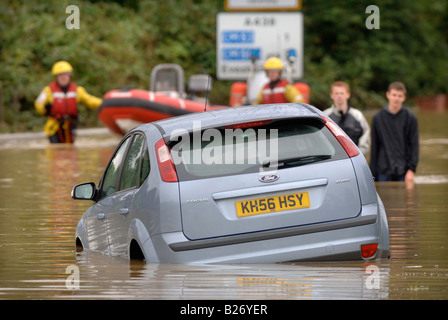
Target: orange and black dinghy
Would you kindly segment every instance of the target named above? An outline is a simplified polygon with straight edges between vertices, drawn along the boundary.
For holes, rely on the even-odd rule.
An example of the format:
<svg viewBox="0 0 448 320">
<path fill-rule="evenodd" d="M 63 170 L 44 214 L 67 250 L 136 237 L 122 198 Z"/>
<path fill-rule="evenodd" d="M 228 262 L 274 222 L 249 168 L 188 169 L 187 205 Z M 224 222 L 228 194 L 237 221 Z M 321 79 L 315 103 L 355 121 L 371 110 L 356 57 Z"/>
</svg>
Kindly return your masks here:
<svg viewBox="0 0 448 320">
<path fill-rule="evenodd" d="M 228 106 L 217 106 L 209 105 L 207 99 L 199 96 L 202 93 L 211 91 L 211 81 L 210 76 L 204 74 L 192 75 L 189 80 L 188 87 L 189 94 L 185 94 L 183 69 L 178 64 L 162 64 L 157 66 L 152 70 L 151 77 L 150 90 L 136 89 L 131 89 L 113 90 L 106 93 L 103 98 L 103 102 L 99 110 L 98 115 L 101 122 L 113 132 L 118 134 L 123 135 L 129 130 L 139 124 L 151 122 L 175 116 L 224 108 Z"/>
<path fill-rule="evenodd" d="M 197 101 L 168 96 L 162 93 L 155 93 L 150 91 L 138 89 L 133 89 L 127 91 L 113 90 L 106 93 L 103 98 L 103 102 L 99 110 L 98 116 L 102 123 L 113 132 L 118 134 L 123 135 L 132 127 L 142 123 L 151 122 L 175 116 L 204 111 L 206 101 Z M 224 108 L 226 106 L 213 106 L 207 105 L 206 109 L 209 110 Z"/>
</svg>

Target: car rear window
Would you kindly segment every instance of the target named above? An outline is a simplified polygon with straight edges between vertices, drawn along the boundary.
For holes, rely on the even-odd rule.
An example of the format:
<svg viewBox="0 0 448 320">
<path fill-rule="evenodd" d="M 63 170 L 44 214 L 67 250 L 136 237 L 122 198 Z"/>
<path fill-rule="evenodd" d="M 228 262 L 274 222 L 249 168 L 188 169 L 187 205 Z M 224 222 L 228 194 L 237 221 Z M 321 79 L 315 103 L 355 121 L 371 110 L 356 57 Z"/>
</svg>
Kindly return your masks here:
<svg viewBox="0 0 448 320">
<path fill-rule="evenodd" d="M 320 120 L 302 118 L 296 119 L 257 122 L 245 124 L 240 124 L 218 128 L 208 129 L 176 137 L 177 141 L 172 141 L 169 145 L 178 176 L 179 181 L 183 181 L 259 172 L 263 170 L 276 169 L 280 170 L 286 168 L 308 165 L 312 163 L 345 159 L 347 155 L 336 139 Z"/>
</svg>

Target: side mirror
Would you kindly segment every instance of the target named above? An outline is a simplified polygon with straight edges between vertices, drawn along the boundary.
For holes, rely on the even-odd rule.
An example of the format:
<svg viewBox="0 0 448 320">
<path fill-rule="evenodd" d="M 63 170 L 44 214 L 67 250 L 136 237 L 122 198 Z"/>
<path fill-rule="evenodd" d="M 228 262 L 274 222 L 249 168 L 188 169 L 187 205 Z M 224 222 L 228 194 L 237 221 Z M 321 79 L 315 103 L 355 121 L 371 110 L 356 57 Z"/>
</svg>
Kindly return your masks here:
<svg viewBox="0 0 448 320">
<path fill-rule="evenodd" d="M 210 92 L 212 88 L 212 80 L 210 75 L 206 74 L 195 74 L 197 75 L 192 75 L 189 79 L 188 90 L 194 92 Z"/>
<path fill-rule="evenodd" d="M 91 182 L 87 183 L 85 183 L 74 186 L 71 193 L 71 197 L 76 200 L 94 200 L 94 199 L 96 195 L 96 187 L 95 183 Z"/>
</svg>

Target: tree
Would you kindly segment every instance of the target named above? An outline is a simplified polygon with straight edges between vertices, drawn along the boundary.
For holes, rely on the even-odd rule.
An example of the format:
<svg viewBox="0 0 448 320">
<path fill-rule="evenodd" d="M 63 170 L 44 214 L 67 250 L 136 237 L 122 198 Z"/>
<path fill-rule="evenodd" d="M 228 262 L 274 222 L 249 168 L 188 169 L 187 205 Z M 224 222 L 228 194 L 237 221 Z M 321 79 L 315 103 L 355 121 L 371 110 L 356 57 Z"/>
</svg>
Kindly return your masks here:
<svg viewBox="0 0 448 320">
<path fill-rule="evenodd" d="M 44 121 L 35 114 L 33 104 L 41 89 L 52 80 L 51 67 L 57 60 L 68 60 L 75 67 L 74 79 L 92 94 L 100 96 L 110 90 L 128 86 L 147 89 L 152 68 L 159 63 L 177 63 L 183 66 L 187 77 L 202 70 L 216 77 L 216 14 L 224 9 L 224 0 L 181 0 L 147 1 L 125 0 L 118 1 L 78 0 L 67 2 L 55 0 L 41 1 L 5 0 L 0 13 L 0 89 L 3 93 L 4 119 L 7 126 L 20 130 L 40 129 Z M 352 90 L 351 104 L 361 108 L 377 108 L 385 103 L 384 93 L 390 81 L 401 80 L 408 86 L 409 96 L 448 93 L 448 32 L 445 26 L 448 16 L 448 2 L 441 0 L 412 2 L 401 0 L 383 0 L 376 3 L 380 11 L 380 29 L 366 29 L 366 8 L 373 3 L 369 0 L 342 0 L 333 1 L 304 1 L 302 10 L 305 18 L 305 79 L 311 85 L 311 103 L 320 108 L 328 107 L 330 84 L 336 80 L 344 80 L 350 83 Z M 215 81 L 210 98 L 214 103 L 227 105 L 231 81 Z M 79 6 L 80 12 L 80 29 L 66 29 L 67 5 Z M 86 125 L 97 125 L 96 114 L 80 111 Z"/>
</svg>

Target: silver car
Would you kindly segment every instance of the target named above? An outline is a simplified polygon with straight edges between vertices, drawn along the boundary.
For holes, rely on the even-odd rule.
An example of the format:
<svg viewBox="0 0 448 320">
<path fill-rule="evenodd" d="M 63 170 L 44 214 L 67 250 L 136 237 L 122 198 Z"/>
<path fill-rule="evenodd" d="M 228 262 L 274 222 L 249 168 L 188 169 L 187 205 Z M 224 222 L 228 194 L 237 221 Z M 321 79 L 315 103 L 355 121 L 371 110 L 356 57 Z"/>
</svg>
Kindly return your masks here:
<svg viewBox="0 0 448 320">
<path fill-rule="evenodd" d="M 385 209 L 377 193 L 367 162 L 356 146 L 338 126 L 316 108 L 305 104 L 276 104 L 272 105 L 238 107 L 181 116 L 141 125 L 128 132 L 118 146 L 108 165 L 98 186 L 91 182 L 75 186 L 71 194 L 74 199 L 94 200 L 94 204 L 84 213 L 76 228 L 76 244 L 86 250 L 95 250 L 111 255 L 121 255 L 156 263 L 267 263 L 293 261 L 339 260 L 365 260 L 389 257 L 389 235 Z"/>
</svg>

